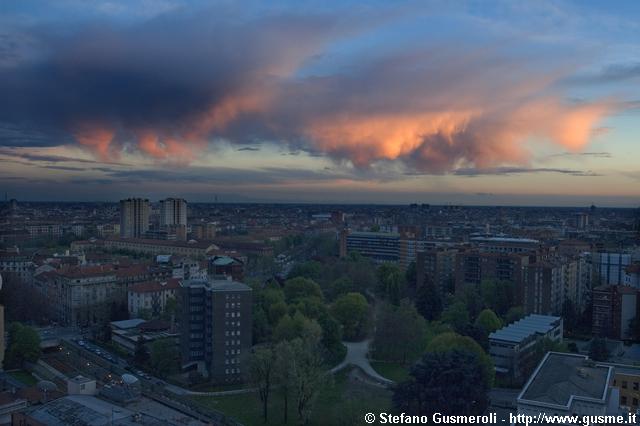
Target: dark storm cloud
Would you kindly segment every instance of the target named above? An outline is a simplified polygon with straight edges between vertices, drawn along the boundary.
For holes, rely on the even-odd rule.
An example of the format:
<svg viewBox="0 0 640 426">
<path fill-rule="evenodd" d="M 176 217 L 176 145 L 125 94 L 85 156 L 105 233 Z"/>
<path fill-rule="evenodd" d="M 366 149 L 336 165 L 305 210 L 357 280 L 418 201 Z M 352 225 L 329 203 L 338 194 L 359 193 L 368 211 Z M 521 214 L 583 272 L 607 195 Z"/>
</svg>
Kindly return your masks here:
<svg viewBox="0 0 640 426">
<path fill-rule="evenodd" d="M 45 26 L 28 28 L 30 55 L 16 55 L 22 45 L 9 36 L 1 50 L 8 59 L 0 67 L 0 123 L 11 123 L 0 135 L 0 144 L 7 146 L 41 146 L 66 144 L 72 140 L 92 150 L 104 163 L 135 150 L 160 161 L 175 160 L 188 163 L 218 139 L 245 144 L 260 140 L 283 145 L 282 152 L 294 155 L 300 152 L 328 156 L 340 163 L 348 162 L 362 169 L 383 161 L 397 161 L 418 171 L 445 173 L 460 165 L 489 168 L 504 164 L 525 164 L 529 156 L 523 142 L 533 136 L 544 138 L 572 151 L 578 151 L 588 142 L 593 127 L 610 109 L 603 103 L 566 104 L 554 83 L 565 76 L 553 69 L 541 70 L 521 57 L 512 57 L 495 45 L 481 46 L 426 37 L 423 43 L 350 54 L 348 63 L 316 73 L 313 63 L 331 55 L 333 43 L 345 42 L 408 15 L 409 7 L 368 11 L 357 8 L 331 13 L 242 12 L 242 6 L 188 12 L 184 10 L 161 14 L 147 21 L 115 25 L 103 20 L 71 24 L 66 27 Z"/>
</svg>

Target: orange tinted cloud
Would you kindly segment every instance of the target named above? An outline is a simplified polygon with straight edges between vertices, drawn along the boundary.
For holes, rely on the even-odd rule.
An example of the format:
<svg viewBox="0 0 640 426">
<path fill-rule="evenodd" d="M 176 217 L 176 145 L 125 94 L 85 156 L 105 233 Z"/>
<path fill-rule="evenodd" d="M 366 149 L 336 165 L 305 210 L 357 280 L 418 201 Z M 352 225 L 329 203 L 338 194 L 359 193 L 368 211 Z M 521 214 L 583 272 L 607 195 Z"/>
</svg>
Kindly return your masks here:
<svg viewBox="0 0 640 426">
<path fill-rule="evenodd" d="M 83 123 L 76 127 L 74 134 L 77 141 L 83 146 L 88 148 L 94 152 L 101 160 L 106 161 L 110 160 L 117 156 L 117 152 L 112 145 L 113 144 L 115 132 L 111 129 L 105 126 L 99 124 Z"/>
</svg>

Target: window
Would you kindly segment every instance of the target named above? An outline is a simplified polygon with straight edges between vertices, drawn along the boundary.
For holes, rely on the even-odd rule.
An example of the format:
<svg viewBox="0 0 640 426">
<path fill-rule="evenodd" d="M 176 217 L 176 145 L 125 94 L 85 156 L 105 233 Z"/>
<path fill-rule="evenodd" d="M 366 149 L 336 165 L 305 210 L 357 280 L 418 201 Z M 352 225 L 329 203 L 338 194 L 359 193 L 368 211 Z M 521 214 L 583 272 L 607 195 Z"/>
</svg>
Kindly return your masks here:
<svg viewBox="0 0 640 426">
<path fill-rule="evenodd" d="M 632 403 L 633 406 L 638 406 L 638 400 L 637 398 L 633 398 Z"/>
<path fill-rule="evenodd" d="M 640 383 L 638 382 L 633 382 L 633 390 L 640 390 Z"/>
<path fill-rule="evenodd" d="M 622 381 L 622 389 L 627 389 L 628 387 L 628 382 L 626 381 Z"/>
<path fill-rule="evenodd" d="M 622 396 L 621 399 L 621 405 L 625 405 L 626 407 L 627 403 L 627 398 L 626 396 Z"/>
</svg>

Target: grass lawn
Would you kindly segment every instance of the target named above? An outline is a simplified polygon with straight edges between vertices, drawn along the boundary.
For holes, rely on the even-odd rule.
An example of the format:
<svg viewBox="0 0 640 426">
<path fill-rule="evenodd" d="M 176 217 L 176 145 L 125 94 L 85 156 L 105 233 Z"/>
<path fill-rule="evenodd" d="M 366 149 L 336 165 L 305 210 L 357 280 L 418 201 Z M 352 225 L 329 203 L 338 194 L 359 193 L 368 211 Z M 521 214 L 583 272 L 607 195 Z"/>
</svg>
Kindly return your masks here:
<svg viewBox="0 0 640 426">
<path fill-rule="evenodd" d="M 30 373 L 26 371 L 22 370 L 16 370 L 18 371 L 14 371 L 8 372 L 9 375 L 28 386 L 31 386 L 37 384 L 37 379 Z"/>
<path fill-rule="evenodd" d="M 396 382 L 401 382 L 407 380 L 409 377 L 409 367 L 399 363 L 386 362 L 374 361 L 369 362 L 375 371 L 381 375 L 386 378 L 392 380 Z"/>
<path fill-rule="evenodd" d="M 333 381 L 325 385 L 318 396 L 311 415 L 311 426 L 364 424 L 363 417 L 366 412 L 391 412 L 391 391 L 351 381 L 348 377 L 348 370 L 335 375 Z M 243 394 L 220 397 L 192 397 L 199 403 L 222 412 L 234 418 L 247 426 L 276 425 L 284 425 L 283 416 L 284 405 L 281 397 L 275 389 L 269 403 L 269 421 L 264 423 L 262 417 L 262 405 L 256 393 Z M 288 413 L 288 425 L 298 425 L 294 401 L 290 397 Z"/>
</svg>

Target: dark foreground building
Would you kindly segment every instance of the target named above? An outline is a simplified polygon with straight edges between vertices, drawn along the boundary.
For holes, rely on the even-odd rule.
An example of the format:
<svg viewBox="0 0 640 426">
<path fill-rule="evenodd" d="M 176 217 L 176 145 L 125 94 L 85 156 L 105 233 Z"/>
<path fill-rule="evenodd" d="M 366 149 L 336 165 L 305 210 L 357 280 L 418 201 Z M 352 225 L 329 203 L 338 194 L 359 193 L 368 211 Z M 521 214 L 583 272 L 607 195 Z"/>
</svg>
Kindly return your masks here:
<svg viewBox="0 0 640 426">
<path fill-rule="evenodd" d="M 184 370 L 196 370 L 213 381 L 219 383 L 231 383 L 241 381 L 246 369 L 245 361 L 250 351 L 252 340 L 252 291 L 250 287 L 237 281 L 215 279 L 211 277 L 207 280 L 183 280 L 179 293 L 181 310 L 181 347 L 182 365 Z"/>
</svg>

